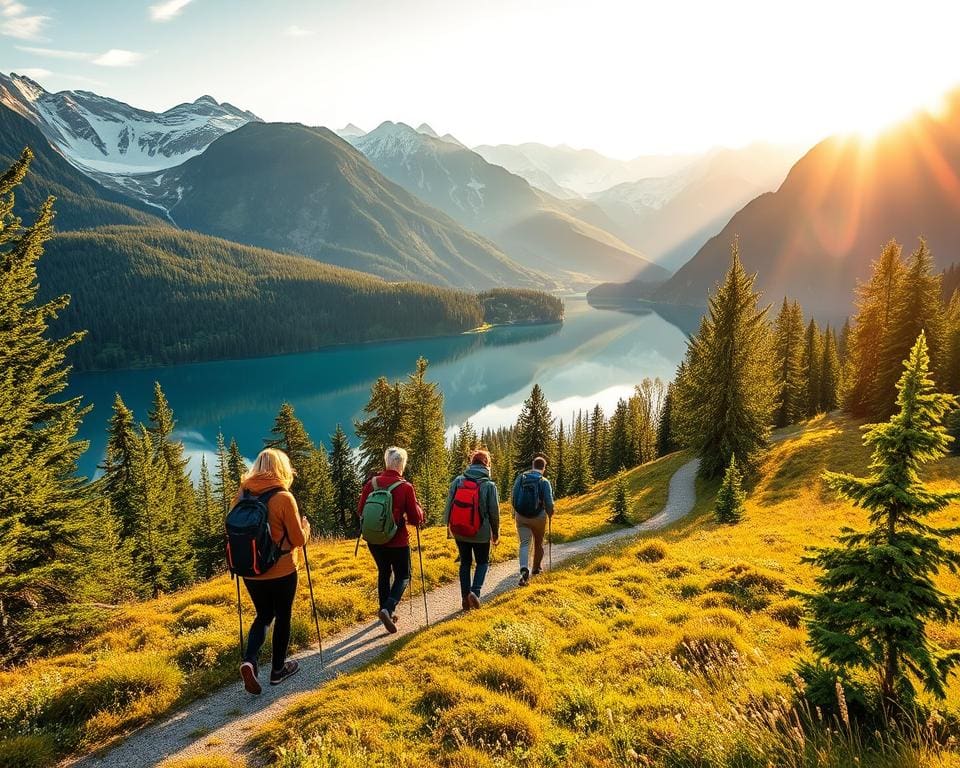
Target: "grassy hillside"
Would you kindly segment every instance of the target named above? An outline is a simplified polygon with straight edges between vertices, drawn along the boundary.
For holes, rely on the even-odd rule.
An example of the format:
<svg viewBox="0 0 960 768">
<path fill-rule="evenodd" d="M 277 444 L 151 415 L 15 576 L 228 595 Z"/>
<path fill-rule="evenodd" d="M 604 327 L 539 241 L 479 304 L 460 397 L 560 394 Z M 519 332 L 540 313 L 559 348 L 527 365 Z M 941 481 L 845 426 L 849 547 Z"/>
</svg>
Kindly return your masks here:
<svg viewBox="0 0 960 768">
<path fill-rule="evenodd" d="M 57 331 L 88 330 L 87 338 L 71 350 L 72 361 L 81 370 L 173 364 L 191 361 L 258 356 L 312 350 L 330 344 L 460 333 L 515 310 L 519 318 L 558 322 L 562 317 L 562 303 L 556 298 L 530 291 L 499 290 L 500 303 L 466 292 L 418 283 L 391 283 L 366 274 L 327 265 L 299 256 L 282 254 L 167 227 L 113 227 L 56 236 L 39 263 L 39 280 L 44 297 L 71 293 L 72 303 L 57 322 Z"/>
<path fill-rule="evenodd" d="M 261 755 L 286 768 L 313 766 L 666 766 L 762 768 L 769 766 L 852 766 L 945 768 L 960 765 L 959 753 L 926 747 L 917 750 L 889 747 L 879 752 L 860 746 L 841 724 L 806 737 L 786 714 L 793 668 L 807 653 L 798 602 L 787 594 L 791 588 L 811 586 L 811 569 L 798 563 L 807 545 L 824 543 L 844 525 L 862 525 L 863 514 L 837 502 L 818 478 L 823 468 L 864 472 L 868 459 L 856 425 L 842 418 L 822 418 L 774 445 L 749 496 L 745 521 L 732 528 L 712 522 L 713 487 L 701 487 L 695 513 L 659 538 L 619 545 L 560 570 L 526 590 L 512 592 L 482 609 L 422 633 L 384 660 L 300 699 L 281 719 L 268 725 L 258 738 Z M 960 458 L 948 458 L 933 466 L 928 474 L 938 485 L 956 487 Z M 959 626 L 934 626 L 931 631 L 946 648 L 960 648 Z M 946 710 L 960 715 L 960 681 L 954 678 Z M 960 507 L 954 506 L 943 515 L 954 524 L 960 521 Z M 957 590 L 957 576 L 944 576 L 944 585 Z"/>
<path fill-rule="evenodd" d="M 237 631 L 234 584 L 225 575 L 161 599 L 111 609 L 102 632 L 71 652 L 0 673 L 0 768 L 48 766 L 58 754 L 87 751 L 235 678 L 237 659 Z M 311 545 L 310 559 L 322 629 L 325 636 L 358 621 L 370 620 L 376 609 L 376 572 L 368 552 L 354 559 L 354 541 L 322 540 Z M 555 541 L 570 540 L 609 530 L 610 487 L 602 484 L 587 496 L 559 501 L 554 530 Z M 634 495 L 633 515 L 638 522 L 655 513 L 664 505 L 669 477 L 688 457 L 678 453 L 632 471 L 629 476 Z M 423 531 L 424 561 L 428 587 L 457 578 L 456 550 L 440 528 Z M 304 578 L 293 614 L 293 646 L 300 649 L 315 641 Z M 508 521 L 492 558 L 496 561 L 517 557 L 516 528 Z M 244 592 L 244 616 L 252 620 L 252 608 Z M 419 577 L 413 587 L 419 596 Z M 509 521 L 509 506 L 503 513 Z"/>
</svg>

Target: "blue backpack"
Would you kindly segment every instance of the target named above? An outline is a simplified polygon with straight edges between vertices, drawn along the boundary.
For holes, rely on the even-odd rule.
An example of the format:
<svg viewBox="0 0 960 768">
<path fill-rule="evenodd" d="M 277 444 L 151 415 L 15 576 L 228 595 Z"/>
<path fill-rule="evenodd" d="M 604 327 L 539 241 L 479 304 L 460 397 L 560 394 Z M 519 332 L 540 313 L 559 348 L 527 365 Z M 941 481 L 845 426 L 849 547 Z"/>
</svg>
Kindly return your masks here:
<svg viewBox="0 0 960 768">
<path fill-rule="evenodd" d="M 262 575 L 275 565 L 282 555 L 287 554 L 290 550 L 283 550 L 279 544 L 273 540 L 269 523 L 268 506 L 269 500 L 282 488 L 273 488 L 258 496 L 251 494 L 249 490 L 244 490 L 240 498 L 228 514 L 225 521 L 226 557 L 231 574 L 243 577 L 249 577 Z M 287 539 L 286 531 L 281 542 Z"/>
<path fill-rule="evenodd" d="M 538 517 L 543 508 L 542 476 L 525 473 L 520 476 L 520 482 L 515 510 L 520 516 L 531 518 Z"/>
</svg>

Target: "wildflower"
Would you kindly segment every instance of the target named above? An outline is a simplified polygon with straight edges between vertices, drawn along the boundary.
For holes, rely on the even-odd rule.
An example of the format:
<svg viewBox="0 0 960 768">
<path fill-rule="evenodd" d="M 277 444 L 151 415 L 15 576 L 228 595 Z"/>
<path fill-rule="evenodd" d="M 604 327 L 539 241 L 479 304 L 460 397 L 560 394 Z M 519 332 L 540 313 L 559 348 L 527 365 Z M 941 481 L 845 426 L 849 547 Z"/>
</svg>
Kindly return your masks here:
<svg viewBox="0 0 960 768">
<path fill-rule="evenodd" d="M 847 728 L 850 729 L 850 721 L 844 689 L 839 679 L 836 679 L 836 693 L 842 721 Z"/>
</svg>

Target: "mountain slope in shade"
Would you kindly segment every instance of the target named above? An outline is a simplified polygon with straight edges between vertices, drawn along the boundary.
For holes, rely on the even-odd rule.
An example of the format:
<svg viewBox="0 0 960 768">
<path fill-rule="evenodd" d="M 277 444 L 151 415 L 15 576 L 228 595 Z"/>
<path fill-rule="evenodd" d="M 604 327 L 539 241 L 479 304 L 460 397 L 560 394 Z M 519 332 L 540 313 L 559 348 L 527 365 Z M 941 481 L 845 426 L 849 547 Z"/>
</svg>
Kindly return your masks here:
<svg viewBox="0 0 960 768">
<path fill-rule="evenodd" d="M 777 192 L 761 195 L 743 208 L 683 266 L 657 294 L 663 300 L 703 305 L 708 291 L 728 267 L 730 242 L 739 235 L 741 257 L 747 269 L 758 273 L 758 285 L 769 301 L 778 301 L 784 295 L 798 298 L 807 310 L 829 318 L 850 312 L 855 283 L 868 277 L 871 261 L 877 258 L 884 243 L 894 237 L 911 250 L 924 235 L 940 268 L 954 261 L 960 248 L 960 91 L 953 94 L 942 116 L 919 115 L 871 141 L 848 137 L 833 137 L 819 144 L 796 163 Z"/>
<path fill-rule="evenodd" d="M 25 117 L 37 126 L 52 145 L 56 147 L 74 164 L 94 174 L 126 174 L 170 167 L 200 153 L 216 138 L 249 122 L 260 120 L 255 115 L 226 103 L 221 104 L 209 96 L 203 96 L 191 103 L 180 104 L 162 113 L 146 111 L 88 91 L 65 91 L 51 93 L 29 78 L 12 73 L 10 77 L 0 74 L 0 102 Z"/>
<path fill-rule="evenodd" d="M 624 183 L 590 197 L 616 222 L 624 239 L 664 267 L 674 270 L 683 264 L 745 204 L 760 194 L 777 188 L 801 153 L 797 147 L 756 144 L 740 149 L 716 149 L 677 172 L 667 176 Z"/>
<path fill-rule="evenodd" d="M 501 285 L 552 287 L 551 281 L 513 262 L 491 242 L 464 228 L 385 178 L 360 153 L 329 130 L 296 124 L 250 123 L 212 143 L 203 154 L 161 174 L 137 177 L 144 194 L 165 207 L 177 225 L 254 246 L 299 253 L 323 262 L 364 271 L 393 280 L 416 280 L 474 290 Z"/>
<path fill-rule="evenodd" d="M 27 146 L 35 153 L 29 172 L 16 194 L 16 212 L 26 221 L 31 221 L 38 206 L 50 195 L 57 197 L 55 225 L 58 230 L 83 229 L 112 224 L 158 225 L 162 222 L 141 203 L 104 188 L 75 168 L 51 147 L 39 129 L 26 118 L 0 104 L 0 172 L 5 171 Z"/>
<path fill-rule="evenodd" d="M 642 156 L 626 161 L 611 158 L 589 149 L 574 149 L 563 145 L 552 147 L 537 143 L 526 143 L 517 145 L 480 145 L 473 149 L 485 159 L 527 179 L 530 183 L 553 194 L 558 194 L 546 186 L 552 185 L 570 192 L 569 196 L 589 196 L 619 184 L 646 178 L 667 176 L 681 169 L 697 158 L 697 155 L 656 155 Z"/>
<path fill-rule="evenodd" d="M 480 155 L 462 146 L 415 130 L 402 123 L 385 122 L 373 131 L 352 141 L 383 174 L 429 204 L 439 208 L 465 226 L 480 232 L 497 243 L 513 258 L 530 268 L 559 275 L 567 284 L 622 279 L 642 274 L 649 280 L 664 279 L 667 275 L 602 226 L 610 220 L 603 212 L 587 201 L 565 202 L 533 188 L 526 180 L 484 160 Z"/>
</svg>

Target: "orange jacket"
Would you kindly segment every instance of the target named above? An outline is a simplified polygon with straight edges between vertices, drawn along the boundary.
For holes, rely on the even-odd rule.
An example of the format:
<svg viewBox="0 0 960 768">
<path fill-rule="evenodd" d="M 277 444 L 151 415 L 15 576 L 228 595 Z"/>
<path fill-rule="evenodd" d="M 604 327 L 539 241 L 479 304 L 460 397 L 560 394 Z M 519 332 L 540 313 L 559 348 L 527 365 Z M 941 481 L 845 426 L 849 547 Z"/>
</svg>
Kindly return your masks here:
<svg viewBox="0 0 960 768">
<path fill-rule="evenodd" d="M 303 526 L 296 500 L 289 491 L 280 491 L 270 498 L 267 505 L 269 522 L 272 538 L 285 550 L 292 550 L 289 554 L 283 555 L 269 571 L 263 575 L 244 578 L 255 580 L 267 580 L 281 578 L 289 575 L 298 569 L 300 560 L 300 548 L 304 546 L 309 536 L 310 530 L 309 523 Z M 235 498 L 234 503 L 239 500 L 243 490 L 249 490 L 252 494 L 259 495 L 273 488 L 282 487 L 281 480 L 268 474 L 254 477 L 243 483 Z"/>
</svg>

